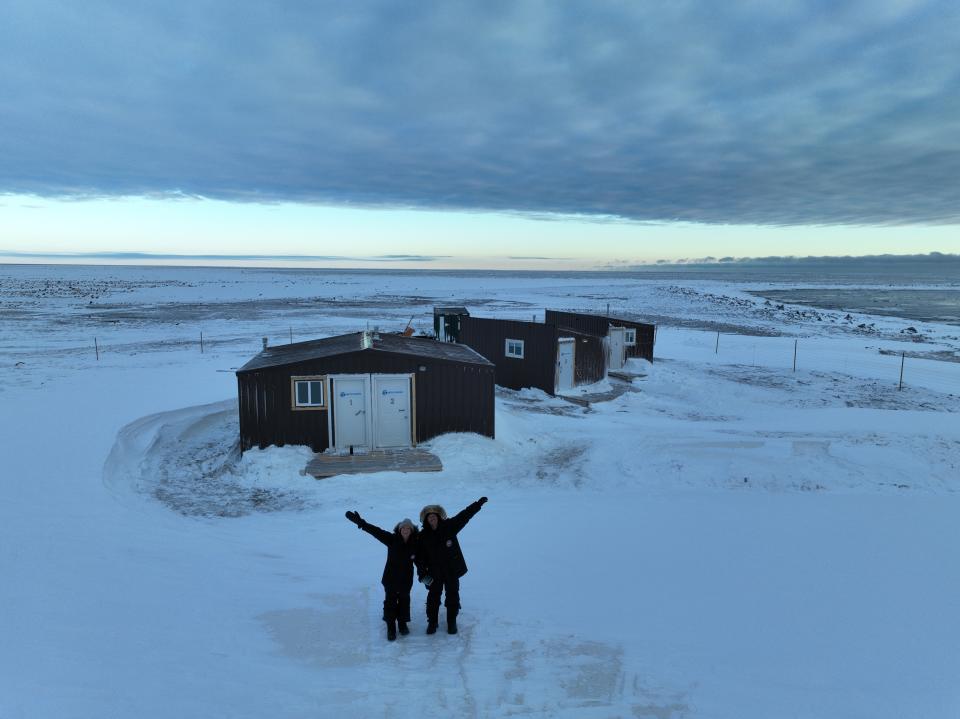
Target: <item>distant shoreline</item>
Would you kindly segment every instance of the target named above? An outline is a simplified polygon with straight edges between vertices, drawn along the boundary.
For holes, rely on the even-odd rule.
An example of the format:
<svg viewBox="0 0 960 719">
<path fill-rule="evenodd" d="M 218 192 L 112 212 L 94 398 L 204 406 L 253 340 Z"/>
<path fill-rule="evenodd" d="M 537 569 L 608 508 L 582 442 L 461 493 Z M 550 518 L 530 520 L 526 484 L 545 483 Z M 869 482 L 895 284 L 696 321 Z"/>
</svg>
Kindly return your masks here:
<svg viewBox="0 0 960 719">
<path fill-rule="evenodd" d="M 790 284 L 815 287 L 853 285 L 887 287 L 940 286 L 944 288 L 960 288 L 960 255 L 944 255 L 937 259 L 926 256 L 909 256 L 902 258 L 838 258 L 775 262 L 741 262 L 670 264 L 597 267 L 593 269 L 466 268 L 413 267 L 404 265 L 418 260 L 381 260 L 396 263 L 385 267 L 331 264 L 338 260 L 317 257 L 315 265 L 289 256 L 273 258 L 273 264 L 268 257 L 202 256 L 158 256 L 156 260 L 140 257 L 71 256 L 55 262 L 53 257 L 35 257 L 0 253 L 0 267 L 10 270 L 28 267 L 112 269 L 128 268 L 150 270 L 229 270 L 289 273 L 375 274 L 408 276 L 428 274 L 441 276 L 488 277 L 494 276 L 543 278 L 547 277 L 592 279 L 605 278 L 669 281 L 699 280 L 753 284 Z"/>
<path fill-rule="evenodd" d="M 752 290 L 749 294 L 779 303 L 801 305 L 826 310 L 900 318 L 914 321 L 947 324 L 960 326 L 960 288 L 951 290 L 933 289 L 907 289 L 824 288 L 816 289 Z"/>
</svg>

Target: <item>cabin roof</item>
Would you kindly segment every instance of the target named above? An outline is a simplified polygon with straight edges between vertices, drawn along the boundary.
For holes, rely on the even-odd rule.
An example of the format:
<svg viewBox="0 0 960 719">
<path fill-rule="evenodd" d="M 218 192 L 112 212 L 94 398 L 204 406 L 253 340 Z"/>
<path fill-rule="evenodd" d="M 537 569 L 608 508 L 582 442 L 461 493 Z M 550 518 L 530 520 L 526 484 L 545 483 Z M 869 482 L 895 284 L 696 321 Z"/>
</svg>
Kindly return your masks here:
<svg viewBox="0 0 960 719">
<path fill-rule="evenodd" d="M 493 366 L 488 360 L 466 345 L 438 341 L 431 338 L 409 337 L 391 333 L 357 332 L 315 340 L 269 347 L 258 354 L 237 370 L 237 374 L 272 367 L 276 367 L 345 354 L 363 351 L 383 352 L 409 355 L 476 365 Z"/>
<path fill-rule="evenodd" d="M 434 315 L 469 315 L 467 308 L 460 306 L 435 306 L 433 309 Z"/>
</svg>

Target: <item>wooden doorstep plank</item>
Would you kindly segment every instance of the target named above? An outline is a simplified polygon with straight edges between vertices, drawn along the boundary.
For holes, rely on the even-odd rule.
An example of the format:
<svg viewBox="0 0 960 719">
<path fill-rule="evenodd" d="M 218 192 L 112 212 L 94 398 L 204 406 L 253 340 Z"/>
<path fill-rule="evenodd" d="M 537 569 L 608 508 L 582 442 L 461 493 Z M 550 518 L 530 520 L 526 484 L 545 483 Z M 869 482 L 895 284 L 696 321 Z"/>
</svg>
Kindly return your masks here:
<svg viewBox="0 0 960 719">
<path fill-rule="evenodd" d="M 442 463 L 438 457 L 424 450 L 413 449 L 409 450 L 372 452 L 362 455 L 332 455 L 323 454 L 316 456 L 308 462 L 304 471 L 316 478 L 323 478 L 341 474 L 353 474 L 389 471 L 411 472 L 416 471 L 443 471 Z"/>
<path fill-rule="evenodd" d="M 608 370 L 608 376 L 617 379 L 628 382 L 632 382 L 633 379 L 641 379 L 646 378 L 647 374 L 635 374 L 624 372 L 625 371 Z"/>
</svg>

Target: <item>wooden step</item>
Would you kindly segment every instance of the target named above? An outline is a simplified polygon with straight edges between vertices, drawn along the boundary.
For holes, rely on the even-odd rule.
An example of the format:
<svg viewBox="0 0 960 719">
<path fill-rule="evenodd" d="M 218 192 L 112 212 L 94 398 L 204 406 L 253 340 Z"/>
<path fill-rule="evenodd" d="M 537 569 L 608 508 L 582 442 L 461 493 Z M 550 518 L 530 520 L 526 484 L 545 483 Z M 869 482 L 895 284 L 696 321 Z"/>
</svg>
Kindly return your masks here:
<svg viewBox="0 0 960 719">
<path fill-rule="evenodd" d="M 612 378 L 628 382 L 631 382 L 635 379 L 642 379 L 646 378 L 647 374 L 634 374 L 616 370 L 608 370 L 608 376 Z"/>
<path fill-rule="evenodd" d="M 423 449 L 413 448 L 409 449 L 371 451 L 365 454 L 344 455 L 323 453 L 315 455 L 307 464 L 304 472 L 318 479 L 344 474 L 358 474 L 390 471 L 407 472 L 429 472 L 442 471 L 443 467 L 439 457 Z"/>
</svg>

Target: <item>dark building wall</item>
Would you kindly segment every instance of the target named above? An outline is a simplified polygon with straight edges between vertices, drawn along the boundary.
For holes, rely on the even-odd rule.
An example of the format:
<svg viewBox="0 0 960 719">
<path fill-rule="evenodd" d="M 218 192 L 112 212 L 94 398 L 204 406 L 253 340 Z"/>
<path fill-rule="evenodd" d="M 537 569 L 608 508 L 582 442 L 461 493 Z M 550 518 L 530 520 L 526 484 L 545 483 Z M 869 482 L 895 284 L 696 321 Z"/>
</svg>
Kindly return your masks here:
<svg viewBox="0 0 960 719">
<path fill-rule="evenodd" d="M 444 341 L 453 342 L 459 342 L 461 318 L 469 315 L 465 313 L 447 313 L 442 315 L 434 314 L 434 335 L 438 340 L 441 336 L 441 321 L 443 324 L 443 329 Z"/>
<path fill-rule="evenodd" d="M 539 388 L 551 395 L 555 393 L 558 330 L 554 325 L 508 320 L 468 317 L 461 317 L 461 343 L 469 346 L 496 365 L 496 384 L 516 390 L 527 387 Z M 524 358 L 508 357 L 505 352 L 506 339 L 522 340 L 524 344 Z"/>
<path fill-rule="evenodd" d="M 447 432 L 474 432 L 494 437 L 494 397 L 495 369 L 491 366 L 455 362 L 434 358 L 367 350 L 276 367 L 265 368 L 238 374 L 241 451 L 253 447 L 282 446 L 288 444 L 309 446 L 318 453 L 329 446 L 328 420 L 333 410 L 331 399 L 327 397 L 327 409 L 292 410 L 291 377 L 339 374 L 414 374 L 415 441 L 421 442 Z"/>
<path fill-rule="evenodd" d="M 574 373 L 574 381 L 576 385 L 595 383 L 605 378 L 607 374 L 607 357 L 603 338 L 596 335 L 559 328 L 559 338 L 570 337 L 575 338 Z"/>
<path fill-rule="evenodd" d="M 609 325 L 620 326 L 636 330 L 636 345 L 626 347 L 626 357 L 637 357 L 653 362 L 654 351 L 655 325 L 615 317 L 554 311 L 548 309 L 545 313 L 545 322 L 560 327 L 605 337 L 608 333 Z"/>
<path fill-rule="evenodd" d="M 636 357 L 652 362 L 654 358 L 654 350 L 656 329 L 656 325 L 625 320 L 621 320 L 625 327 L 636 329 L 636 345 L 627 347 L 627 357 Z"/>
</svg>

